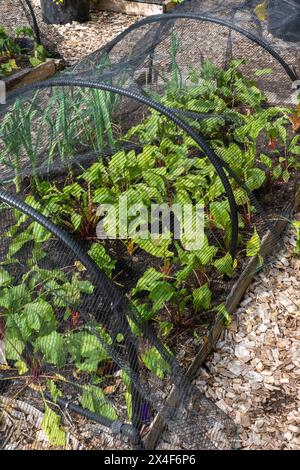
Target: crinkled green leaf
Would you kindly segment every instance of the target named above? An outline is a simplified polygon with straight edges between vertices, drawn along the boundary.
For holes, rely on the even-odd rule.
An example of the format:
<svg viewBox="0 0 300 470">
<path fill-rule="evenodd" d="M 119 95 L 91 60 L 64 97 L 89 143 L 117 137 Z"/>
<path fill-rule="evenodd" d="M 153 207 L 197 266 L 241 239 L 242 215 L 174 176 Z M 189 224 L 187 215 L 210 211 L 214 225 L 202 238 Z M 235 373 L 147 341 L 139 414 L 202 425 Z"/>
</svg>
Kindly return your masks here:
<svg viewBox="0 0 300 470">
<path fill-rule="evenodd" d="M 254 232 L 254 233 L 251 238 L 247 241 L 246 246 L 246 255 L 249 257 L 255 256 L 260 253 L 261 245 L 260 237 L 259 236 L 255 227 Z"/>
<path fill-rule="evenodd" d="M 169 247 L 171 243 L 170 239 L 157 238 L 159 239 L 139 239 L 135 240 L 136 244 L 145 251 L 153 256 L 160 258 L 164 258 L 171 257 L 173 256 L 173 252 L 169 251 Z"/>
<path fill-rule="evenodd" d="M 54 365 L 60 366 L 64 365 L 66 356 L 66 352 L 65 343 L 63 336 L 55 331 L 48 335 L 41 337 L 37 339 L 36 344 L 39 348 L 43 354 L 46 361 Z"/>
<path fill-rule="evenodd" d="M 193 290 L 193 303 L 195 311 L 205 310 L 209 310 L 209 309 L 211 305 L 212 293 L 209 288 L 207 282 L 206 284 L 202 286 L 199 288 Z"/>
<path fill-rule="evenodd" d="M 132 291 L 132 295 L 136 295 L 138 292 L 145 291 L 150 291 L 156 286 L 159 281 L 163 279 L 163 274 L 155 269 L 153 268 L 149 268 L 138 281 L 136 286 Z"/>
<path fill-rule="evenodd" d="M 154 289 L 150 292 L 149 297 L 153 302 L 153 308 L 152 306 L 153 311 L 157 311 L 161 309 L 163 307 L 165 303 L 171 300 L 175 292 L 175 288 L 170 284 L 166 282 L 160 282 L 153 288 Z"/>
<path fill-rule="evenodd" d="M 232 277 L 234 272 L 233 267 L 233 261 L 232 257 L 230 253 L 227 253 L 225 256 L 219 259 L 215 260 L 214 265 L 218 271 L 222 274 Z"/>
<path fill-rule="evenodd" d="M 89 249 L 88 253 L 93 260 L 94 260 L 98 267 L 108 274 L 110 276 L 112 275 L 112 271 L 114 270 L 116 261 L 115 263 L 114 259 L 113 261 L 103 246 L 99 243 L 93 243 L 90 249 Z"/>
<path fill-rule="evenodd" d="M 13 278 L 6 270 L 2 269 L 0 269 L 0 287 L 5 287 L 9 285 L 13 282 Z"/>
<path fill-rule="evenodd" d="M 69 339 L 67 348 L 75 362 L 76 366 L 79 371 L 92 372 L 96 372 L 99 366 L 99 362 L 109 359 L 109 355 L 100 343 L 96 336 L 90 333 L 86 332 L 78 332 L 72 334 Z M 109 343 L 112 342 L 103 337 L 103 340 Z"/>
<path fill-rule="evenodd" d="M 264 183 L 266 179 L 266 175 L 264 171 L 260 169 L 256 168 L 252 168 L 254 169 L 249 169 L 247 172 L 247 177 L 246 175 L 245 183 L 250 190 L 253 191 L 253 190 L 261 188 Z"/>
</svg>

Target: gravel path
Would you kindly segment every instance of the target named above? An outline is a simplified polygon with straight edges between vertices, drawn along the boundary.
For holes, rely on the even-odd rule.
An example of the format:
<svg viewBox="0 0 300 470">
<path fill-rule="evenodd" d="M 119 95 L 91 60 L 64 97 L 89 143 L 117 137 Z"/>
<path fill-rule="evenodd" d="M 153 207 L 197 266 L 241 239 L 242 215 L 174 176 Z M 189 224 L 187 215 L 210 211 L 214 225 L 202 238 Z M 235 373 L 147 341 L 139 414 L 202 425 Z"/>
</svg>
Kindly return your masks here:
<svg viewBox="0 0 300 470">
<path fill-rule="evenodd" d="M 91 21 L 82 24 L 75 22 L 65 25 L 52 25 L 53 34 L 59 34 L 62 38 L 58 47 L 58 51 L 68 63 L 72 64 L 98 49 L 107 43 L 124 30 L 139 19 L 139 17 L 129 16 L 124 14 L 108 12 L 101 12 L 96 10 L 91 13 Z"/>
</svg>

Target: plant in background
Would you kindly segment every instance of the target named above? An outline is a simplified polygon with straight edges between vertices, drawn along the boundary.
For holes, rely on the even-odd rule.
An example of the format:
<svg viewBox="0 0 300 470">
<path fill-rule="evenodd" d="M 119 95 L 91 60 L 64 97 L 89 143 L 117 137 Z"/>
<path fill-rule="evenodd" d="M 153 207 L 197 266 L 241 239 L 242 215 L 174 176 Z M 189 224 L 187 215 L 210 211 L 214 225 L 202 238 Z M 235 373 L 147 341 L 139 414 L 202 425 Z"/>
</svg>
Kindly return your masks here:
<svg viewBox="0 0 300 470">
<path fill-rule="evenodd" d="M 0 60 L 0 75 L 0 79 L 10 74 L 14 70 L 18 68 L 16 61 L 14 56 L 21 53 L 21 49 L 19 45 L 15 42 L 13 38 L 9 37 L 4 27 L 0 26 Z"/>
<path fill-rule="evenodd" d="M 4 27 L 0 26 L 0 55 L 3 57 L 7 56 L 10 57 L 21 53 L 21 48 L 13 38 L 8 35 Z"/>
<path fill-rule="evenodd" d="M 36 43 L 35 42 L 34 49 L 34 55 L 31 57 L 29 57 L 30 64 L 34 67 L 35 67 L 45 62 L 46 60 L 49 56 L 48 52 L 46 50 L 43 45 Z"/>
<path fill-rule="evenodd" d="M 0 78 L 4 78 L 12 73 L 13 71 L 18 69 L 15 59 L 9 59 L 6 63 L 2 64 L 0 64 Z"/>
<path fill-rule="evenodd" d="M 296 231 L 296 246 L 294 252 L 294 253 L 296 256 L 300 255 L 300 221 L 295 221 L 292 223 Z"/>
</svg>

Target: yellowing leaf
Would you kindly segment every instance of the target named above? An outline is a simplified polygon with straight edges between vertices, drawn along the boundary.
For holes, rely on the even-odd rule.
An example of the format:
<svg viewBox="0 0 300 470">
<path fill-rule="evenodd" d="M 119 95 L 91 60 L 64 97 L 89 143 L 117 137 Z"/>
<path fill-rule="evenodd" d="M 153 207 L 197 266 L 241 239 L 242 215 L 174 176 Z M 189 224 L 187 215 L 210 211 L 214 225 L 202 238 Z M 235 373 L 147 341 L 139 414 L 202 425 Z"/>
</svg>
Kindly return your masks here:
<svg viewBox="0 0 300 470">
<path fill-rule="evenodd" d="M 64 378 L 63 376 L 59 374 L 55 374 L 53 377 L 53 380 L 56 381 L 56 380 L 58 381 L 62 381 L 66 382 L 65 376 Z"/>
<path fill-rule="evenodd" d="M 264 21 L 267 19 L 267 3 L 265 0 L 264 2 L 260 4 L 255 7 L 254 11 L 259 20 Z"/>
<path fill-rule="evenodd" d="M 41 393 L 45 391 L 46 390 L 46 386 L 39 384 L 35 383 L 31 383 L 27 385 L 30 386 L 28 387 L 35 391 Z"/>
<path fill-rule="evenodd" d="M 300 128 L 300 118 L 297 112 L 289 117 L 289 119 L 292 125 L 293 131 L 296 133 Z"/>
<path fill-rule="evenodd" d="M 300 103 L 299 103 L 296 108 L 294 112 L 289 118 L 290 121 L 292 125 L 293 131 L 296 132 L 299 130 L 300 126 Z"/>
<path fill-rule="evenodd" d="M 86 269 L 84 265 L 79 261 L 75 261 L 74 266 L 75 264 L 75 266 L 79 272 L 86 271 Z"/>
<path fill-rule="evenodd" d="M 23 361 L 22 360 L 18 360 L 15 365 L 16 365 L 16 366 L 18 370 L 19 375 L 24 375 L 28 370 L 27 364 Z"/>
</svg>

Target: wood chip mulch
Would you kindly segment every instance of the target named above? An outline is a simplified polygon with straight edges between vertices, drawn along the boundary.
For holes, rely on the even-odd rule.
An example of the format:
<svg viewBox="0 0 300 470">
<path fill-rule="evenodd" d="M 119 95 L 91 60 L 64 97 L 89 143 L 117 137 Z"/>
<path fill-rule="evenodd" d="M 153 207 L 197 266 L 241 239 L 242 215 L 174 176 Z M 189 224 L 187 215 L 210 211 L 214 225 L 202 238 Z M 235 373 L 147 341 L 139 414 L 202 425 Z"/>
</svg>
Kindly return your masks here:
<svg viewBox="0 0 300 470">
<path fill-rule="evenodd" d="M 226 330 L 218 344 L 215 352 L 209 359 L 197 383 L 201 390 L 240 425 L 242 430 L 241 440 L 243 449 L 278 450 L 300 450 L 300 259 L 293 255 L 295 243 L 294 235 L 292 232 L 285 238 L 284 249 L 277 257 L 275 263 L 257 276 L 236 313 L 231 327 Z"/>
</svg>

